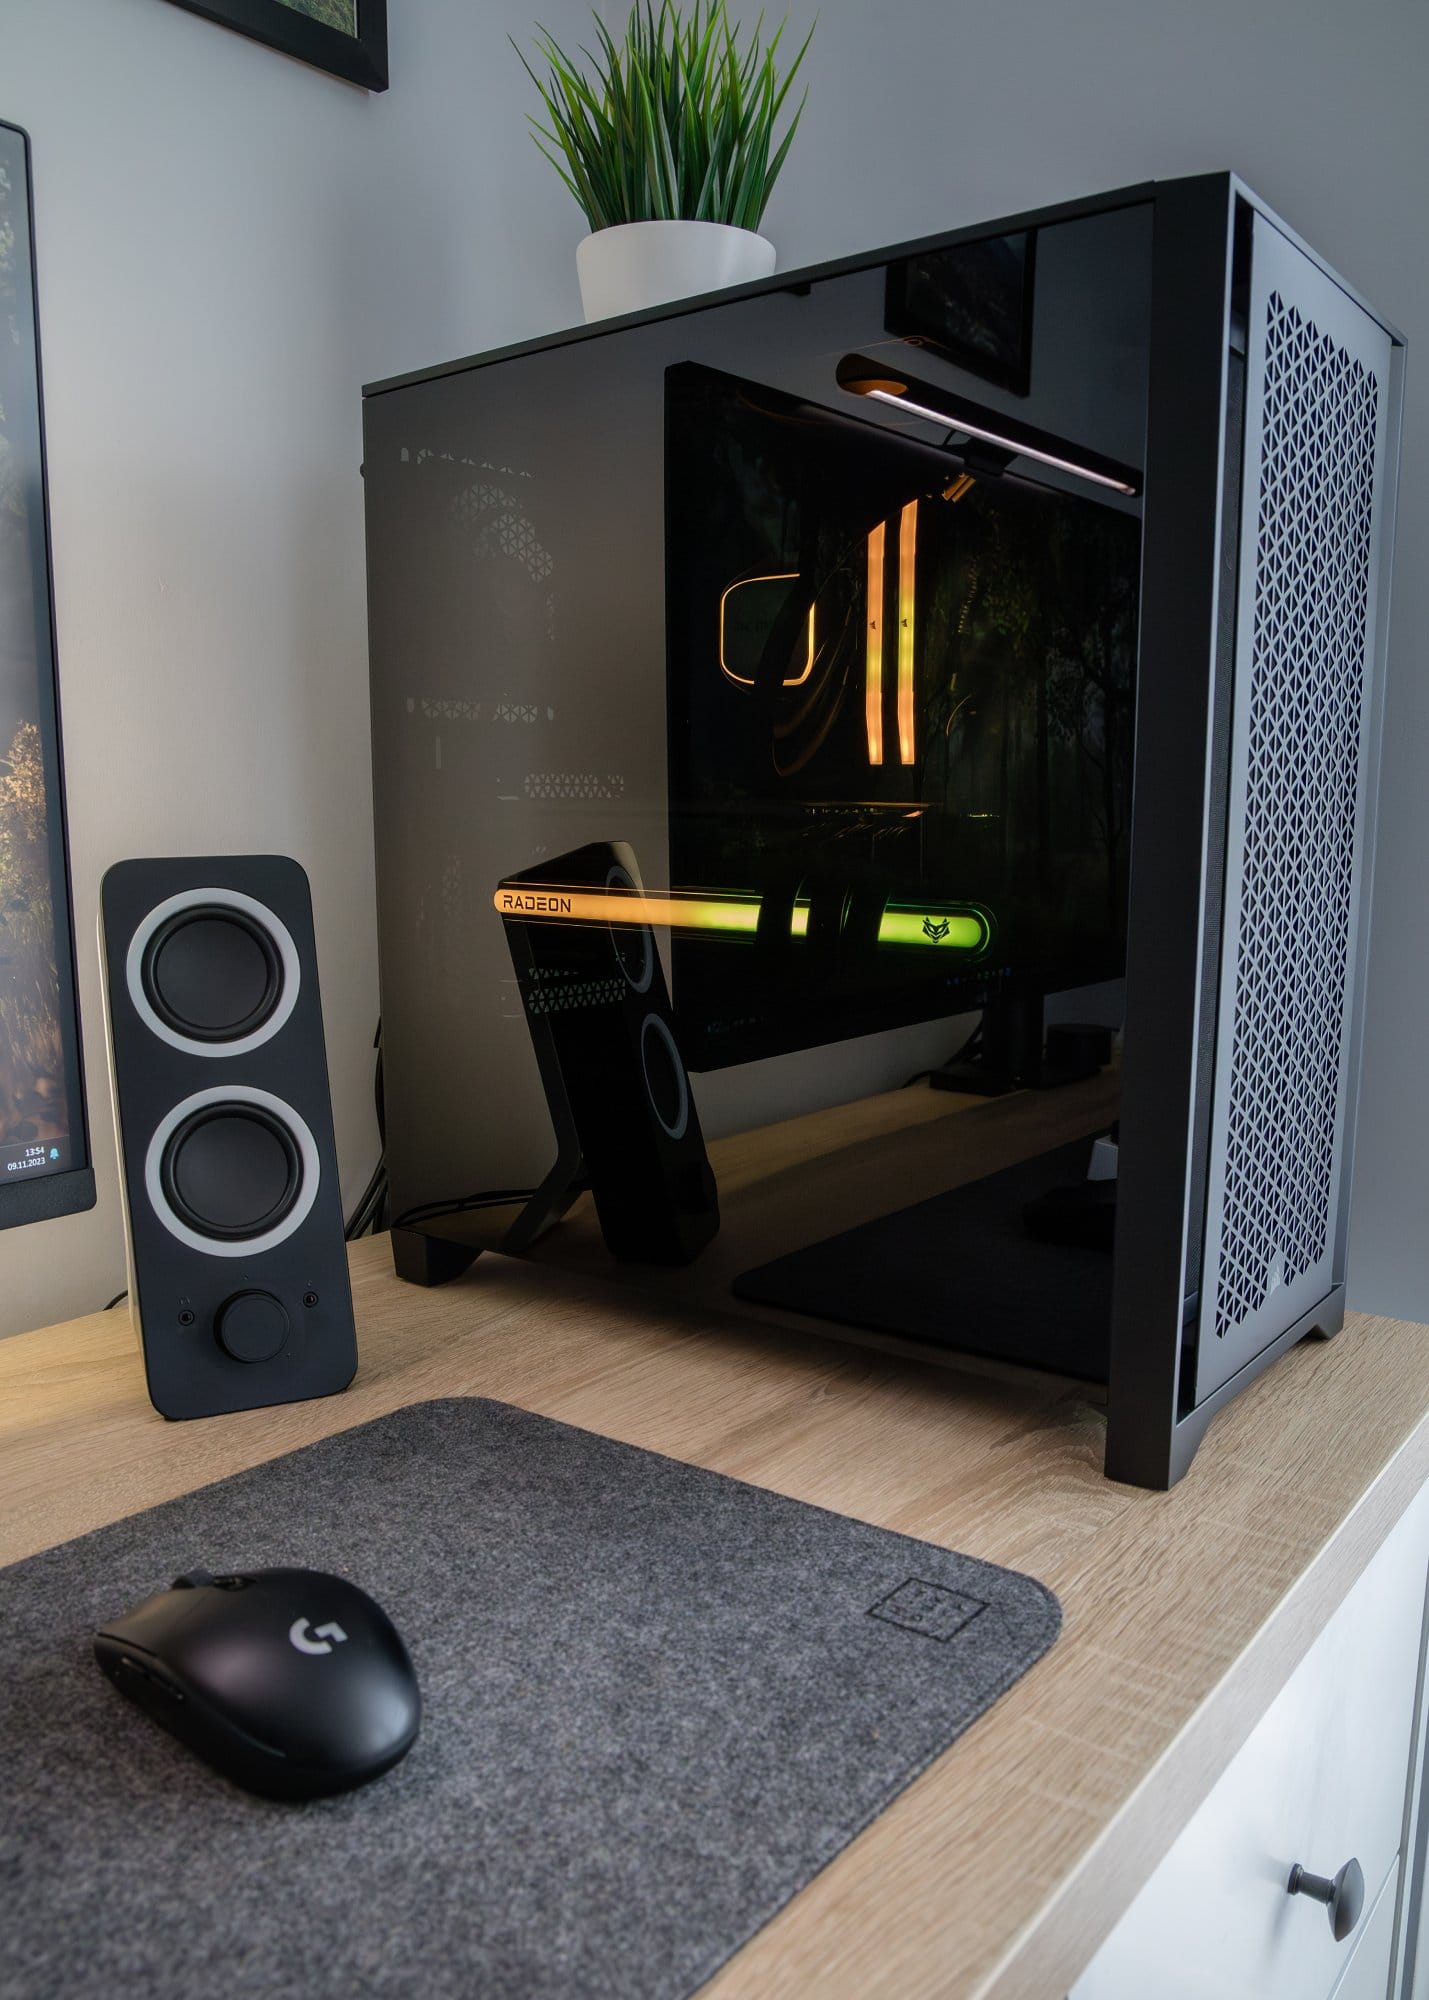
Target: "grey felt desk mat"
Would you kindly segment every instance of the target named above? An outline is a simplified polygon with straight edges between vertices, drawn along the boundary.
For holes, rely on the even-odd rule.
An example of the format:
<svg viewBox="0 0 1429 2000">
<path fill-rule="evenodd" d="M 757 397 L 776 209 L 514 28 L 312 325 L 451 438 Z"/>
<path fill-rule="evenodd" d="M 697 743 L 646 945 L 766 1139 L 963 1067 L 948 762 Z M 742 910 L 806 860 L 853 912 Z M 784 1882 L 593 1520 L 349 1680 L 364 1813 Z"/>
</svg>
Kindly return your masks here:
<svg viewBox="0 0 1429 2000">
<path fill-rule="evenodd" d="M 693 1991 L 1053 1643 L 1061 1618 L 1055 1598 L 1031 1579 L 487 1400 L 419 1404 L 0 1570 L 0 1992 L 9 2000 L 129 1993 L 144 2000 L 352 1996 L 679 1996 Z M 406 1638 L 424 1691 L 423 1731 L 405 1762 L 364 1790 L 302 1807 L 256 1800 L 219 1778 L 125 1701 L 92 1662 L 92 1628 L 188 1568 L 235 1569 L 288 1563 L 347 1573 L 385 1606 Z"/>
</svg>

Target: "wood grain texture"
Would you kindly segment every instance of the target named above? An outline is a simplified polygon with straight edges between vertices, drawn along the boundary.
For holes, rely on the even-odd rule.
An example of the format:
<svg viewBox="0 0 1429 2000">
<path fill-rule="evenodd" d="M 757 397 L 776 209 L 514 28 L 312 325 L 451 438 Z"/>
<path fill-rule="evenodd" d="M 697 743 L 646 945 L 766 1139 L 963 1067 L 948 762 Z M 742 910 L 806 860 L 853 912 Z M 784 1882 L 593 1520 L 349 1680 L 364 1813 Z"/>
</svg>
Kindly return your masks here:
<svg viewBox="0 0 1429 2000">
<path fill-rule="evenodd" d="M 928 1365 L 616 1292 L 588 1279 L 486 1256 L 458 1284 L 430 1293 L 398 1284 L 381 1239 L 352 1248 L 362 1366 L 350 1391 L 327 1401 L 173 1426 L 149 1409 L 138 1356 L 122 1313 L 102 1314 L 0 1343 L 0 1559 L 8 1561 L 399 1406 L 433 1395 L 486 1394 L 975 1555 L 1031 1571 L 1059 1593 L 1067 1625 L 1054 1650 L 718 1974 L 706 1992 L 720 2000 L 776 2000 L 792 1995 L 997 1996 L 997 2000 L 1060 2000 L 1429 1474 L 1429 1334 L 1417 1327 L 1352 1317 L 1339 1340 L 1298 1347 L 1217 1420 L 1186 1481 L 1168 1496 L 1113 1486 L 1101 1476 L 1103 1417 L 1081 1390 L 1043 1378 L 1008 1379 Z"/>
</svg>

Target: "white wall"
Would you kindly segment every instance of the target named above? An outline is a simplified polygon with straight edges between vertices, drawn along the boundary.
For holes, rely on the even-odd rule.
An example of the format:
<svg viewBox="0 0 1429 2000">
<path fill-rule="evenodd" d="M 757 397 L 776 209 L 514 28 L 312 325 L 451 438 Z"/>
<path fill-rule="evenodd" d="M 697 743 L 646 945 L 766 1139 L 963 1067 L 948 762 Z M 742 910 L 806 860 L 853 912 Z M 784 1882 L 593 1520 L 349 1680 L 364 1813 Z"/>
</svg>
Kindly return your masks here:
<svg viewBox="0 0 1429 2000">
<path fill-rule="evenodd" d="M 524 134 L 527 87 L 505 34 L 526 29 L 522 11 L 459 0 L 392 0 L 390 92 L 372 97 L 161 0 L 0 0 L 0 114 L 30 130 L 33 153 L 59 648 L 92 1136 L 100 1187 L 95 1212 L 0 1234 L 0 1333 L 100 1306 L 125 1282 L 93 936 L 97 885 L 105 866 L 125 854 L 265 849 L 297 855 L 312 877 L 338 1144 L 350 1199 L 376 1159 L 371 1044 L 376 1008 L 360 462 L 362 381 L 562 324 L 579 315 L 571 256 L 581 219 Z M 574 0 L 543 1 L 542 14 L 559 33 L 586 13 Z"/>
<path fill-rule="evenodd" d="M 391 0 L 393 90 L 373 100 L 157 0 L 0 0 L 0 111 L 33 135 L 62 676 L 100 1210 L 0 1238 L 0 1329 L 50 1320 L 100 1302 L 123 1281 L 91 950 L 95 882 L 110 858 L 148 848 L 265 846 L 295 852 L 313 875 L 339 1143 L 351 1189 L 372 1162 L 369 1037 L 375 1012 L 358 449 L 360 381 L 570 321 L 578 310 L 570 262 L 581 220 L 523 135 L 527 95 L 504 34 L 526 32 L 526 13 L 464 0 Z M 1233 166 L 1412 336 L 1428 336 L 1429 14 L 1414 0 L 1015 0 L 953 8 L 944 0 L 820 0 L 806 123 L 767 221 L 786 266 L 1143 178 Z M 1420 1136 L 1429 1126 L 1420 996 L 1429 988 L 1421 765 L 1429 739 L 1429 692 L 1418 659 L 1429 610 L 1429 389 L 1411 357 L 1353 1290 L 1359 1303 L 1429 1318 L 1429 1230 L 1421 1225 Z M 540 16 L 562 35 L 585 9 L 543 0 Z"/>
</svg>

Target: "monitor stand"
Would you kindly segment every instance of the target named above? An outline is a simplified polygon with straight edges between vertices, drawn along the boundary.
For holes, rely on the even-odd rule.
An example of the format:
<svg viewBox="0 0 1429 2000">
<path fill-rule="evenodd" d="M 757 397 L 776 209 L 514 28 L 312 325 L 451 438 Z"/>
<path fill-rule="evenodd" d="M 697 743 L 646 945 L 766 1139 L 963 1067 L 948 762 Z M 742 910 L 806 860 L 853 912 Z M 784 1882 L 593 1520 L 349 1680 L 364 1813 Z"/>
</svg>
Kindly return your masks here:
<svg viewBox="0 0 1429 2000">
<path fill-rule="evenodd" d="M 1096 1382 L 1108 1379 L 1113 1259 L 1108 1248 L 1043 1240 L 1030 1234 L 1022 1218 L 1026 1203 L 1085 1179 L 1093 1141 L 1085 1138 L 784 1256 L 735 1278 L 732 1289 L 738 1298 L 918 1344 L 984 1356 Z"/>
</svg>

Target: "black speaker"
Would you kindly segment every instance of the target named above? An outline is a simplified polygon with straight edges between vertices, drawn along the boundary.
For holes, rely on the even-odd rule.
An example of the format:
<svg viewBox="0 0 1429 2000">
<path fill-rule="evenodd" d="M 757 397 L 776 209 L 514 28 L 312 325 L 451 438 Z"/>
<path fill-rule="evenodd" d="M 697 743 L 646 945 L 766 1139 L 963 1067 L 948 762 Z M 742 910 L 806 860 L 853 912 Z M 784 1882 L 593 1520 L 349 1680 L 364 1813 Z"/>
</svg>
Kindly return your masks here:
<svg viewBox="0 0 1429 2000">
<path fill-rule="evenodd" d="M 126 860 L 109 869 L 102 883 L 100 929 L 115 1114 L 128 1231 L 130 1308 L 141 1343 L 150 1400 L 168 1418 L 189 1418 L 310 1398 L 344 1389 L 356 1369 L 356 1351 L 307 878 L 291 858 L 253 857 Z"/>
<path fill-rule="evenodd" d="M 567 1207 L 573 1191 L 589 1183 L 606 1245 L 619 1260 L 663 1264 L 688 1263 L 719 1229 L 718 1200 L 688 1077 L 673 1031 L 670 1003 L 653 931 L 641 913 L 644 892 L 632 849 L 620 842 L 592 844 L 503 881 L 497 899 L 558 1139 L 558 1164 L 502 1247 L 522 1249 Z"/>
</svg>

